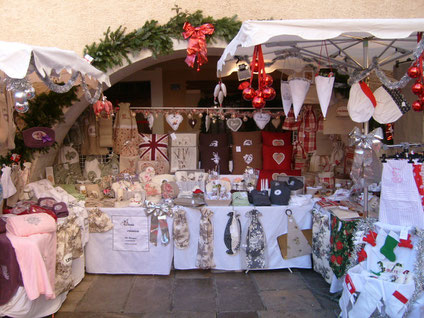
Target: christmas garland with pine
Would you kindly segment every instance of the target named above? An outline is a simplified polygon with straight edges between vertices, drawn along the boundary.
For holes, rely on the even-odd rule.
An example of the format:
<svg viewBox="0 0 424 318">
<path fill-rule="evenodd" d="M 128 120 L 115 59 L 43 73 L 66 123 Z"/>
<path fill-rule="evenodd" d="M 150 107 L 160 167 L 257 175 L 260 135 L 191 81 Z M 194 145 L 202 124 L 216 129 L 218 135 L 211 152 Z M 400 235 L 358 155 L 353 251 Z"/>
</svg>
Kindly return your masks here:
<svg viewBox="0 0 424 318">
<path fill-rule="evenodd" d="M 210 16 L 204 17 L 202 11 L 199 10 L 193 13 L 187 11 L 183 11 L 176 4 L 173 10 L 177 13 L 165 25 L 159 25 L 157 20 L 153 20 L 147 21 L 144 26 L 129 33 L 126 33 L 126 29 L 121 26 L 117 30 L 111 31 L 110 26 L 104 34 L 104 39 L 100 39 L 100 43 L 94 42 L 84 48 L 84 54 L 90 55 L 93 59 L 92 65 L 105 72 L 114 67 L 123 65 L 124 60 L 130 63 L 129 54 L 137 52 L 143 49 L 148 49 L 152 51 L 153 57 L 169 54 L 173 52 L 173 48 L 172 39 L 183 39 L 182 35 L 184 22 L 188 22 L 194 26 L 198 26 L 206 23 L 210 23 L 214 25 L 216 31 L 206 40 L 209 42 L 220 38 L 228 42 L 236 35 L 241 26 L 241 22 L 237 20 L 237 15 L 230 18 L 226 17 L 216 20 Z"/>
</svg>

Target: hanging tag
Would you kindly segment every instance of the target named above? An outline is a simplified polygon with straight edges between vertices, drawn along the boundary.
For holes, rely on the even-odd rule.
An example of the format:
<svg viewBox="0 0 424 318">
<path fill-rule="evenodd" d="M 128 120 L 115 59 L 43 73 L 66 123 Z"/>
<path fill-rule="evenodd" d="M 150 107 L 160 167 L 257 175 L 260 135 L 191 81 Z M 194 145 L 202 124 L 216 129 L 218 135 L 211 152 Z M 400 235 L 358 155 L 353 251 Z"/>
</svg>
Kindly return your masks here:
<svg viewBox="0 0 424 318">
<path fill-rule="evenodd" d="M 403 227 L 400 233 L 400 239 L 405 240 L 409 239 L 408 238 L 408 229 L 405 227 Z"/>
<path fill-rule="evenodd" d="M 172 140 L 176 140 L 177 138 L 176 134 L 175 133 L 171 133 L 170 136 Z"/>
</svg>

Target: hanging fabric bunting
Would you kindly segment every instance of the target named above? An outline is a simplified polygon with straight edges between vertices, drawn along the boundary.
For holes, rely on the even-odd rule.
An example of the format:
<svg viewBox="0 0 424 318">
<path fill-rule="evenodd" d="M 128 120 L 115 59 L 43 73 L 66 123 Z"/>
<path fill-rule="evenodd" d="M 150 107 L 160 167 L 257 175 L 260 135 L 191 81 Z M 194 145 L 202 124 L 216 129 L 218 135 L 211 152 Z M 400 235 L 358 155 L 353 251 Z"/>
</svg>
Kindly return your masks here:
<svg viewBox="0 0 424 318">
<path fill-rule="evenodd" d="M 296 121 L 302 107 L 307 94 L 310 87 L 310 82 L 308 79 L 304 78 L 294 78 L 290 80 L 289 79 L 289 83 L 293 104 L 294 114 Z"/>
<path fill-rule="evenodd" d="M 198 63 L 197 71 L 200 71 L 200 66 L 208 62 L 207 56 L 206 35 L 210 35 L 214 33 L 214 26 L 209 23 L 204 24 L 198 27 L 193 27 L 189 22 L 185 22 L 183 26 L 183 36 L 185 39 L 190 38 L 188 43 L 187 54 L 185 61 L 188 66 L 193 67 L 197 57 L 197 65 Z"/>
</svg>

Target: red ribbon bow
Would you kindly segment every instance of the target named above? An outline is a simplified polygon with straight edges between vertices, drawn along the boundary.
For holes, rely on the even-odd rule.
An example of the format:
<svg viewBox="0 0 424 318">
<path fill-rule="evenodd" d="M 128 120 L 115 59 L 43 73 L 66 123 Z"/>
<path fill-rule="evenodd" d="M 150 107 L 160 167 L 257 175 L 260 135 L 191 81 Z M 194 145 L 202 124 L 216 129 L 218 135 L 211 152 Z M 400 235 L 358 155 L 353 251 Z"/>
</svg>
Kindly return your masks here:
<svg viewBox="0 0 424 318">
<path fill-rule="evenodd" d="M 198 27 L 193 27 L 189 22 L 185 22 L 183 26 L 183 35 L 185 39 L 190 38 L 188 43 L 187 54 L 185 61 L 190 67 L 194 67 L 194 63 L 197 56 L 197 61 L 198 65 L 197 70 L 198 72 L 200 70 L 200 66 L 204 64 L 208 61 L 207 56 L 206 35 L 210 35 L 214 33 L 214 26 L 209 23 L 204 24 Z"/>
</svg>

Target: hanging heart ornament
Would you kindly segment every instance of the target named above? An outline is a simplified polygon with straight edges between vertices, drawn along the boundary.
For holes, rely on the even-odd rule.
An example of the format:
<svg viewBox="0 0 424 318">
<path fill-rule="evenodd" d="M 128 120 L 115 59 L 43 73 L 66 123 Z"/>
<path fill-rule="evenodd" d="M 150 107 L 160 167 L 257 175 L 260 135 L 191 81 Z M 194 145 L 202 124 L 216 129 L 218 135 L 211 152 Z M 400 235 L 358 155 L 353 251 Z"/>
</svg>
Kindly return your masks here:
<svg viewBox="0 0 424 318">
<path fill-rule="evenodd" d="M 271 120 L 271 121 L 273 125 L 276 129 L 278 128 L 281 122 L 281 121 L 280 117 L 278 117 Z"/>
<path fill-rule="evenodd" d="M 167 124 L 168 123 L 171 127 L 175 132 L 179 127 L 180 125 L 183 120 L 183 116 L 179 114 L 168 114 L 166 117 Z"/>
<path fill-rule="evenodd" d="M 242 120 L 239 118 L 228 118 L 226 122 L 228 128 L 232 130 L 234 132 L 238 131 L 242 124 Z"/>
<path fill-rule="evenodd" d="M 271 118 L 271 115 L 268 113 L 256 112 L 253 116 L 253 118 L 257 126 L 262 130 L 269 122 Z"/>
<path fill-rule="evenodd" d="M 193 118 L 192 118 L 188 120 L 188 122 L 191 128 L 194 128 L 195 127 L 197 123 L 197 119 Z"/>
</svg>

